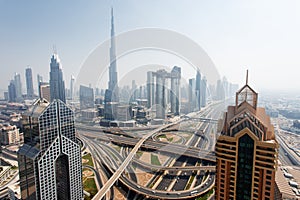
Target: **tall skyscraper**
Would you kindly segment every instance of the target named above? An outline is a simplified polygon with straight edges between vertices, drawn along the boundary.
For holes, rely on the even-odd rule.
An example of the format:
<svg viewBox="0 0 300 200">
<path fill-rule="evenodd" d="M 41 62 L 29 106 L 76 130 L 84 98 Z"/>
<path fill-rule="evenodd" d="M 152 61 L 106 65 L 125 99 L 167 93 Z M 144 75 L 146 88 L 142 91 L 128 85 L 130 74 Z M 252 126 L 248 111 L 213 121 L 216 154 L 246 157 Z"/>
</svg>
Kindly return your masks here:
<svg viewBox="0 0 300 200">
<path fill-rule="evenodd" d="M 73 100 L 74 96 L 74 90 L 75 78 L 72 74 L 70 82 L 70 99 Z"/>
<path fill-rule="evenodd" d="M 153 72 L 149 71 L 147 73 L 147 108 L 151 108 L 155 103 L 155 99 L 154 90 L 155 92 L 154 76 Z"/>
<path fill-rule="evenodd" d="M 16 73 L 15 72 L 14 78 L 14 82 L 16 93 L 16 97 L 17 101 L 21 101 L 22 99 L 22 87 L 21 78 L 20 74 Z"/>
<path fill-rule="evenodd" d="M 181 68 L 176 66 L 174 66 L 171 72 L 171 89 L 170 94 L 171 112 L 175 115 L 179 115 L 180 111 L 180 86 L 181 72 Z"/>
<path fill-rule="evenodd" d="M 14 80 L 11 80 L 9 85 L 8 86 L 8 98 L 9 102 L 16 102 L 16 98 L 17 98 L 16 94 L 16 90 L 14 82 Z"/>
<path fill-rule="evenodd" d="M 198 69 L 196 76 L 196 86 L 195 91 L 196 89 L 195 93 L 196 91 L 196 98 L 197 110 L 200 110 L 201 108 L 201 74 L 199 70 Z"/>
<path fill-rule="evenodd" d="M 119 102 L 119 94 L 118 81 L 117 66 L 116 62 L 115 35 L 114 26 L 114 22 L 113 7 L 111 10 L 111 40 L 110 53 L 110 57 L 109 76 L 109 85 L 108 89 L 112 91 L 112 96 L 111 101 L 114 102 Z"/>
<path fill-rule="evenodd" d="M 224 75 L 222 83 L 223 84 L 224 92 L 224 96 L 225 98 L 229 97 L 229 83 L 226 77 Z"/>
<path fill-rule="evenodd" d="M 21 193 L 22 199 L 31 200 L 60 200 L 58 199 L 80 200 L 83 198 L 82 177 L 81 154 L 80 146 L 77 143 L 75 135 L 74 116 L 73 111 L 60 100 L 56 99 L 50 104 L 44 99 L 38 99 L 27 112 L 25 112 L 22 118 L 22 130 L 24 133 L 24 145 L 19 149 L 18 154 L 19 170 Z"/>
<path fill-rule="evenodd" d="M 188 97 L 189 103 L 189 112 L 191 112 L 195 111 L 196 107 L 196 83 L 195 78 L 191 78 L 193 79 L 189 79 Z"/>
<path fill-rule="evenodd" d="M 219 80 L 217 81 L 216 92 L 216 100 L 224 100 L 225 98 L 225 91 L 224 86 L 221 80 Z"/>
<path fill-rule="evenodd" d="M 207 90 L 207 80 L 205 76 L 204 76 L 201 81 L 201 85 L 200 94 L 201 99 L 200 104 L 201 102 L 201 107 L 205 107 L 206 106 L 207 96 L 206 92 Z"/>
<path fill-rule="evenodd" d="M 248 85 L 248 76 L 247 74 L 246 85 L 239 90 L 236 94 L 236 106 L 229 106 L 225 117 L 223 129 L 217 141 L 215 150 L 216 152 L 216 200 L 224 199 L 251 200 L 256 200 L 260 199 L 269 200 L 274 199 L 275 179 L 275 173 L 277 168 L 278 148 L 278 144 L 275 138 L 274 128 L 271 124 L 269 116 L 266 113 L 264 108 L 257 107 L 258 94 Z"/>
<path fill-rule="evenodd" d="M 119 101 L 119 97 L 118 78 L 117 69 L 116 58 L 115 39 L 114 22 L 113 9 L 111 9 L 111 40 L 110 53 L 110 57 L 109 76 L 108 89 L 106 89 L 105 93 L 104 104 L 105 102 L 104 109 L 105 114 L 104 116 L 105 120 L 110 121 L 116 119 L 116 115 L 117 111 L 116 109 Z M 109 124 L 109 122 L 105 122 L 103 123 L 99 123 L 102 124 Z"/>
<path fill-rule="evenodd" d="M 65 85 L 64 83 L 62 70 L 59 57 L 58 56 L 56 53 L 54 53 L 51 58 L 50 67 L 50 91 L 51 101 L 53 101 L 55 99 L 59 99 L 65 103 L 66 102 L 65 93 Z"/>
<path fill-rule="evenodd" d="M 27 67 L 25 71 L 26 79 L 26 83 L 27 93 L 27 97 L 33 97 L 34 95 L 33 83 L 32 70 L 29 66 L 28 69 Z"/>
</svg>

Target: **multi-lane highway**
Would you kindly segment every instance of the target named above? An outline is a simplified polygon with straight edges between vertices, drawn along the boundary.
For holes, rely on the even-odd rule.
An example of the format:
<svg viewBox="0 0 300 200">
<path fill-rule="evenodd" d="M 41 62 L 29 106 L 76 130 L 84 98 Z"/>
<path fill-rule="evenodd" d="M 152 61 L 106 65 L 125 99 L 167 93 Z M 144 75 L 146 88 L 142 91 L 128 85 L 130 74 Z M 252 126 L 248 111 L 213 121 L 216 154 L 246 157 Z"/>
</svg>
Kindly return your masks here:
<svg viewBox="0 0 300 200">
<path fill-rule="evenodd" d="M 117 152 L 108 151 L 105 153 L 107 156 L 98 157 L 108 168 L 113 173 L 111 177 L 103 186 L 94 199 L 102 199 L 112 186 L 118 179 L 129 188 L 137 193 L 156 198 L 177 199 L 189 198 L 204 193 L 213 187 L 214 179 L 214 167 L 210 166 L 196 166 L 197 161 L 205 160 L 208 162 L 215 162 L 214 154 L 209 150 L 204 150 L 199 143 L 209 144 L 209 140 L 206 137 L 206 131 L 203 136 L 193 136 L 190 142 L 192 145 L 188 146 L 184 145 L 168 143 L 159 141 L 153 141 L 152 136 L 165 129 L 187 120 L 196 120 L 183 118 L 177 121 L 160 127 L 153 130 L 150 130 L 140 138 L 131 135 L 127 137 L 121 134 L 117 135 L 99 132 L 99 128 L 96 132 L 95 128 L 84 129 L 84 127 L 76 127 L 80 136 L 85 138 L 86 143 L 95 143 L 93 144 L 87 144 L 94 147 L 92 151 L 100 151 L 95 144 L 96 141 L 101 140 L 105 142 L 111 142 L 118 145 L 132 147 L 131 151 L 126 158 L 115 155 L 113 158 L 119 158 L 117 159 L 109 159 L 108 157 Z M 149 188 L 138 185 L 132 177 L 128 177 L 124 175 L 129 168 L 131 161 L 141 165 L 144 167 L 153 167 L 152 170 L 157 171 L 170 173 L 170 180 L 172 183 L 173 187 L 171 191 L 167 191 Z M 135 155 L 139 149 L 149 150 L 164 153 L 168 155 L 177 154 L 185 160 L 185 165 L 176 164 L 181 159 L 175 160 L 175 166 L 161 166 L 157 167 L 149 166 L 136 160 Z M 189 179 L 193 174 L 194 172 L 195 180 L 192 184 L 196 186 L 186 190 L 185 187 Z M 200 129 L 209 131 L 212 129 L 207 127 L 207 123 L 202 120 Z M 203 180 L 203 173 L 208 170 L 211 171 L 207 175 L 205 180 Z M 196 113 L 191 117 L 198 117 L 200 113 Z M 208 110 L 207 115 L 210 114 L 212 109 Z M 176 177 L 171 176 L 171 173 L 176 174 Z M 165 177 L 161 180 L 166 181 Z"/>
</svg>

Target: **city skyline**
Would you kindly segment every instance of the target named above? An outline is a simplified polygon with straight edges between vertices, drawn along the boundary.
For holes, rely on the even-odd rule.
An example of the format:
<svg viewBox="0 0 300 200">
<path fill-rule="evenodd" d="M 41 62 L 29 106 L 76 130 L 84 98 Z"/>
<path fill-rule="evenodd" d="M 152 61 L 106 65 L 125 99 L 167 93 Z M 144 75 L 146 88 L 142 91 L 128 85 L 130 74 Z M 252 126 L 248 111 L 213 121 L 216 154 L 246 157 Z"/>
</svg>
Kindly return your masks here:
<svg viewBox="0 0 300 200">
<path fill-rule="evenodd" d="M 281 1 L 220 1 L 208 2 L 192 0 L 187 2 L 164 0 L 135 2 L 131 0 L 116 2 L 101 0 L 62 2 L 55 0 L 42 3 L 31 0 L 24 2 L 0 0 L 0 22 L 3 28 L 0 32 L 1 73 L 3 77 L 0 81 L 0 184 L 1 190 L 0 199 L 70 199 L 74 200 L 121 199 L 162 199 L 166 200 L 235 199 L 239 200 L 262 199 L 298 199 L 300 195 L 300 84 L 297 80 L 300 63 L 297 53 L 300 49 L 298 36 L 300 32 L 300 3 L 295 0 Z"/>
<path fill-rule="evenodd" d="M 257 80 L 254 86 L 259 91 L 263 90 L 286 91 L 299 89 L 298 83 L 290 85 L 288 80 L 297 78 L 297 67 L 300 63 L 294 55 L 297 50 L 297 41 L 295 37 L 299 31 L 296 27 L 295 21 L 299 14 L 295 13 L 300 4 L 292 1 L 283 5 L 277 2 L 266 2 L 261 4 L 257 2 L 250 3 L 230 2 L 226 4 L 221 2 L 217 3 L 190 2 L 185 5 L 175 4 L 173 9 L 168 7 L 168 2 L 138 3 L 134 4 L 130 1 L 126 3 L 113 3 L 106 1 L 96 3 L 84 4 L 77 1 L 73 4 L 59 3 L 51 5 L 47 3 L 43 4 L 27 2 L 25 7 L 30 14 L 26 15 L 21 19 L 16 17 L 25 13 L 21 3 L 9 2 L 1 2 L 1 8 L 8 10 L 2 12 L 2 21 L 6 29 L 0 35 L 4 45 L 0 49 L 3 59 L 1 73 L 7 76 L 0 82 L 1 88 L 6 90 L 10 78 L 16 72 L 21 74 L 22 82 L 25 83 L 24 68 L 29 64 L 33 70 L 34 84 L 37 73 L 41 74 L 45 79 L 49 78 L 47 72 L 48 57 L 51 52 L 51 47 L 55 44 L 61 56 L 65 75 L 64 79 L 69 83 L 69 77 L 78 73 L 81 65 L 89 53 L 102 42 L 108 39 L 110 11 L 111 6 L 115 8 L 117 33 L 125 32 L 136 28 L 151 27 L 164 28 L 175 31 L 187 36 L 204 48 L 215 64 L 221 76 L 225 76 L 232 82 L 242 84 L 242 79 L 237 75 L 249 68 L 253 77 Z M 66 6 L 72 6 L 69 12 L 51 14 L 47 6 L 57 6 L 57 10 L 65 10 Z M 164 12 L 152 16 L 151 11 L 158 3 Z M 79 9 L 86 15 L 73 17 L 73 12 Z M 15 17 L 10 17 L 9 13 L 12 9 L 20 13 Z M 167 67 L 180 66 L 184 72 L 186 67 L 176 63 L 172 63 Z M 267 82 L 261 72 L 270 74 Z M 124 68 L 126 63 L 119 62 L 118 68 Z M 274 40 L 279 47 L 274 50 Z M 177 12 L 186 14 L 177 16 Z M 20 59 L 12 59 L 16 55 Z M 280 40 L 273 39 L 283 36 Z M 233 69 L 237 73 L 230 73 Z M 282 12 L 288 15 L 277 14 Z M 217 12 L 208 13 L 209 10 Z M 222 33 L 220 37 L 215 34 Z M 132 12 L 124 12 L 128 9 Z M 34 13 L 29 11 L 35 9 Z M 35 45 L 28 45 L 34 42 Z M 41 19 L 36 18 L 41 15 Z M 176 19 L 180 16 L 180 21 Z M 80 48 L 75 47 L 80 44 Z M 27 51 L 23 51 L 26 46 Z M 189 10 L 194 12 L 185 12 Z M 252 16 L 254 12 L 256 17 Z"/>
</svg>

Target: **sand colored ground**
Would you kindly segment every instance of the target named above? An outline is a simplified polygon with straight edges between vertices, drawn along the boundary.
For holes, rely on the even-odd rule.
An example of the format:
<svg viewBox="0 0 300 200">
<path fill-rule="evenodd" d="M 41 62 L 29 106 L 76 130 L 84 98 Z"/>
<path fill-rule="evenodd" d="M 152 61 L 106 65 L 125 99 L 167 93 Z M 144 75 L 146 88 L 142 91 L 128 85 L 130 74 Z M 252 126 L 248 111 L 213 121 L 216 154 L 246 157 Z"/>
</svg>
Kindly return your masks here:
<svg viewBox="0 0 300 200">
<path fill-rule="evenodd" d="M 126 193 L 122 190 L 121 191 L 118 187 L 114 187 L 114 195 L 113 199 L 116 200 L 126 200 L 126 195 L 125 197 Z"/>
<path fill-rule="evenodd" d="M 137 181 L 139 185 L 146 186 L 149 181 L 153 176 L 153 175 L 142 170 L 137 168 L 135 171 L 137 177 Z"/>
<path fill-rule="evenodd" d="M 164 165 L 164 164 L 169 157 L 170 156 L 160 155 L 162 154 L 157 154 L 158 157 L 161 164 Z"/>
<path fill-rule="evenodd" d="M 142 156 L 139 158 L 140 160 L 146 163 L 151 163 L 151 153 L 145 152 L 143 152 Z"/>
<path fill-rule="evenodd" d="M 93 172 L 90 170 L 87 170 L 83 171 L 83 176 L 85 177 L 89 177 L 93 175 Z"/>
</svg>

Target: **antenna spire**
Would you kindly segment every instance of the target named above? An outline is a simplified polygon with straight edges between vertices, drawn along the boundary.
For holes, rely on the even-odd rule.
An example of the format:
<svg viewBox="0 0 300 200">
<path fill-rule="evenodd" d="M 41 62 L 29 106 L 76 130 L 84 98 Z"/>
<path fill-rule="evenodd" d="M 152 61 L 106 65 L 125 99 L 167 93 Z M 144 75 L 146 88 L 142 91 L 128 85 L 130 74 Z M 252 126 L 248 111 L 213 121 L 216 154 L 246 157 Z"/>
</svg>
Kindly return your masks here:
<svg viewBox="0 0 300 200">
<path fill-rule="evenodd" d="M 247 68 L 246 75 L 246 85 L 248 85 L 248 70 Z"/>
<path fill-rule="evenodd" d="M 56 54 L 57 54 L 57 52 L 56 45 L 53 45 L 53 53 Z"/>
</svg>

